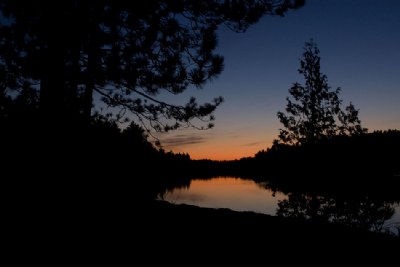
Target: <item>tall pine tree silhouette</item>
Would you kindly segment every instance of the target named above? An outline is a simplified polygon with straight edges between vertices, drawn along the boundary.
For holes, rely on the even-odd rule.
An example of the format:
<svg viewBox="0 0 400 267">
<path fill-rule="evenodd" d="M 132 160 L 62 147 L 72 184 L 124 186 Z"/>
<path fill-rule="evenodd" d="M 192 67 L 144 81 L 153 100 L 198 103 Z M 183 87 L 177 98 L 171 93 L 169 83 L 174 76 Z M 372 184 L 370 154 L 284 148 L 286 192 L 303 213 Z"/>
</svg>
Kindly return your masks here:
<svg viewBox="0 0 400 267">
<path fill-rule="evenodd" d="M 305 44 L 303 56 L 300 62 L 299 74 L 303 75 L 305 82 L 304 86 L 296 82 L 289 90 L 291 97 L 287 99 L 286 113 L 279 111 L 277 115 L 284 128 L 280 130 L 278 143 L 299 145 L 307 143 L 313 143 L 324 138 L 328 138 L 337 135 L 355 135 L 364 133 L 368 129 L 362 128 L 358 113 L 353 104 L 351 102 L 343 111 L 341 108 L 342 101 L 339 97 L 340 89 L 332 90 L 328 83 L 327 76 L 321 72 L 320 52 L 316 44 L 311 40 Z"/>
</svg>

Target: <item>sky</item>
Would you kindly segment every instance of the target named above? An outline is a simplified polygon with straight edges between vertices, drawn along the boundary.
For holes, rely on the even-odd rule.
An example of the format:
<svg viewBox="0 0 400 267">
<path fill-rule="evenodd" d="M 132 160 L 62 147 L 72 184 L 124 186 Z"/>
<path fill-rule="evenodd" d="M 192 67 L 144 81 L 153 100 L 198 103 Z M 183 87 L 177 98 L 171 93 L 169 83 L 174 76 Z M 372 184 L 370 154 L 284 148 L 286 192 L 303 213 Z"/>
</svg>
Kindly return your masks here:
<svg viewBox="0 0 400 267">
<path fill-rule="evenodd" d="M 224 102 L 215 112 L 215 127 L 205 131 L 190 129 L 183 129 L 164 134 L 157 134 L 164 149 L 178 153 L 187 153 L 194 159 L 230 160 L 253 156 L 259 151 L 271 147 L 273 140 L 277 138 L 281 125 L 276 115 L 277 111 L 283 111 L 287 104 L 288 90 L 295 81 L 304 84 L 303 77 L 298 73 L 299 61 L 302 55 L 305 42 L 312 38 L 320 49 L 321 63 L 321 72 L 327 76 L 328 82 L 332 89 L 341 88 L 340 96 L 345 107 L 351 101 L 360 112 L 359 116 L 363 126 L 371 130 L 400 129 L 400 0 L 307 0 L 305 6 L 298 10 L 288 12 L 285 17 L 276 17 L 266 16 L 244 33 L 235 33 L 223 27 L 218 30 L 219 42 L 217 50 L 225 59 L 225 68 L 218 78 L 206 84 L 202 89 L 190 88 L 184 94 L 164 99 L 184 104 L 193 95 L 201 102 L 208 102 L 218 96 L 224 96 Z"/>
</svg>

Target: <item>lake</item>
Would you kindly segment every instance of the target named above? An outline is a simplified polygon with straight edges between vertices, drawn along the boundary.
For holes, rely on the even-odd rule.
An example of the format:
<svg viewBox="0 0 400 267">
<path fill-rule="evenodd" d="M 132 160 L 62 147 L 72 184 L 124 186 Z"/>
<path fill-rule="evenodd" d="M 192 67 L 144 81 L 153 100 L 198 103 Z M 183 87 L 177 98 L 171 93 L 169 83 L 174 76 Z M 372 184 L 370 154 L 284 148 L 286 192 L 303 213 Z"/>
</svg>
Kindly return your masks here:
<svg viewBox="0 0 400 267">
<path fill-rule="evenodd" d="M 399 225 L 400 221 L 400 203 L 372 202 L 367 199 L 363 199 L 356 201 L 352 200 L 338 201 L 323 197 L 298 194 L 286 195 L 280 192 L 274 192 L 264 185 L 258 184 L 252 180 L 243 179 L 234 177 L 217 177 L 210 179 L 192 179 L 189 186 L 181 188 L 176 188 L 166 193 L 162 198 L 169 202 L 177 204 L 188 204 L 202 207 L 219 208 L 227 208 L 238 211 L 252 211 L 276 216 L 278 212 L 281 216 L 292 217 L 300 217 L 309 218 L 313 216 L 320 216 L 325 218 L 330 221 L 355 224 L 374 230 L 380 231 L 384 229 L 397 232 L 395 225 Z"/>
</svg>

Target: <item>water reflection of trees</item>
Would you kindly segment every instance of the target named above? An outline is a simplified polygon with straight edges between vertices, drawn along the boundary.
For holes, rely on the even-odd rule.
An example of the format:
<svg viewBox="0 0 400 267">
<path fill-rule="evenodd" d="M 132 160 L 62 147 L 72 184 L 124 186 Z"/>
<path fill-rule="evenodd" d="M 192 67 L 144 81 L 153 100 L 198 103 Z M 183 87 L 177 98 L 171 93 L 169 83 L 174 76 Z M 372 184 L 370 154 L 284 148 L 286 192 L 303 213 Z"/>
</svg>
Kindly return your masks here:
<svg viewBox="0 0 400 267">
<path fill-rule="evenodd" d="M 187 189 L 189 188 L 191 183 L 191 179 L 189 177 L 183 176 L 169 176 L 167 177 L 162 177 L 157 180 L 156 194 L 156 198 L 161 199 L 165 199 L 166 195 L 176 189 Z"/>
<path fill-rule="evenodd" d="M 283 200 L 278 202 L 277 216 L 326 221 L 344 224 L 359 228 L 377 231 L 383 231 L 385 221 L 391 218 L 395 212 L 394 207 L 395 203 L 378 199 L 372 199 L 367 196 L 355 198 L 346 198 L 323 196 L 315 194 L 297 192 L 288 194 L 288 199 Z"/>
<path fill-rule="evenodd" d="M 267 181 L 264 179 L 234 177 L 238 179 L 251 180 L 255 181 L 258 186 L 267 190 L 271 190 L 273 197 L 276 192 L 280 192 L 287 195 L 287 199 L 279 201 L 276 215 L 284 217 L 324 221 L 343 224 L 359 228 L 382 232 L 389 230 L 400 236 L 400 227 L 399 222 L 393 222 L 391 226 L 385 223 L 395 214 L 395 206 L 400 203 L 399 197 L 392 192 L 395 187 L 391 186 L 380 187 L 377 185 L 374 190 L 369 187 L 356 191 L 354 187 L 347 186 L 335 187 L 331 190 L 318 190 L 309 186 L 305 183 L 296 184 L 288 183 L 279 183 L 275 180 Z M 165 199 L 166 195 L 176 189 L 189 189 L 192 179 L 201 180 L 210 180 L 217 177 L 208 176 L 192 178 L 184 175 L 177 176 L 158 177 L 156 194 L 158 199 Z"/>
</svg>

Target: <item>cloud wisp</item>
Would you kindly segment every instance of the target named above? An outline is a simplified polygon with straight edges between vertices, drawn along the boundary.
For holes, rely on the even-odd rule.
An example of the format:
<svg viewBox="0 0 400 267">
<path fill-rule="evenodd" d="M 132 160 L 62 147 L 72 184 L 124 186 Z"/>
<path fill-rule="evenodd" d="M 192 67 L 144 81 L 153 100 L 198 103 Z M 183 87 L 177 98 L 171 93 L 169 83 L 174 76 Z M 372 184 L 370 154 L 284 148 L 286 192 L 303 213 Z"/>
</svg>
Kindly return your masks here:
<svg viewBox="0 0 400 267">
<path fill-rule="evenodd" d="M 166 139 L 161 139 L 161 143 L 163 147 L 171 147 L 189 145 L 204 143 L 208 140 L 208 138 L 204 136 L 193 135 L 189 134 L 182 134 L 171 137 L 165 138 Z"/>
<path fill-rule="evenodd" d="M 264 142 L 258 141 L 257 142 L 253 142 L 240 145 L 243 146 L 248 147 L 255 146 L 256 146 L 263 143 Z"/>
</svg>

